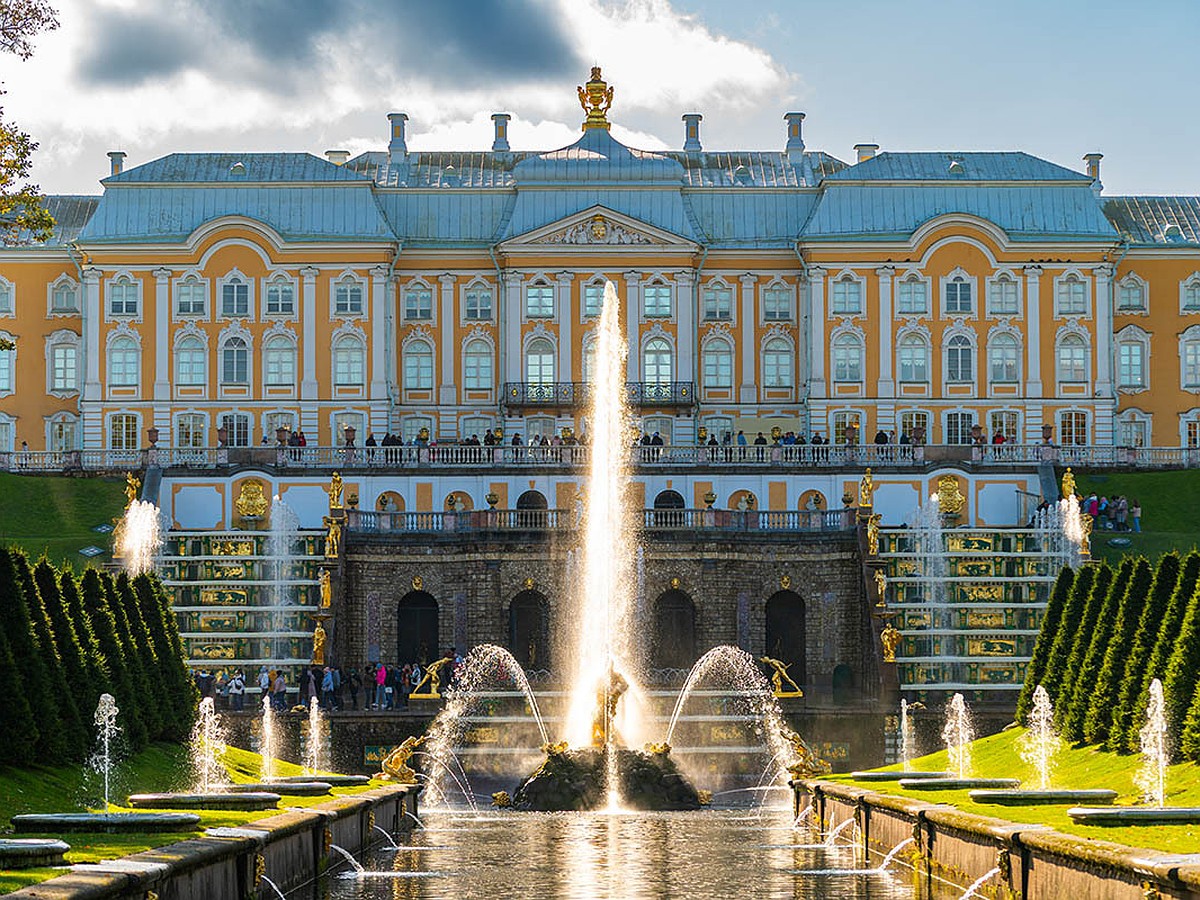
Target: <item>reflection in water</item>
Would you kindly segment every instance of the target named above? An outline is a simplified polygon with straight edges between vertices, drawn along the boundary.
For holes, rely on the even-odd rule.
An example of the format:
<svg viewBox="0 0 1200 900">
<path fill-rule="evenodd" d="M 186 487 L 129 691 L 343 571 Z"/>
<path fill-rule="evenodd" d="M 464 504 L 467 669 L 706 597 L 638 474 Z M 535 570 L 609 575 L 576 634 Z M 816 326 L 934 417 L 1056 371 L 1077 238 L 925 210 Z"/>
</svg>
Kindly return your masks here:
<svg viewBox="0 0 1200 900">
<path fill-rule="evenodd" d="M 825 847 L 809 831 L 794 829 L 790 808 L 767 808 L 756 825 L 744 820 L 745 809 L 682 813 L 584 814 L 570 813 L 518 813 L 466 819 L 447 813 L 426 813 L 433 834 L 417 831 L 399 841 L 399 851 L 386 847 L 362 860 L 369 874 L 362 878 L 326 878 L 318 887 L 315 900 L 527 900 L 532 897 L 559 900 L 600 900 L 604 898 L 718 900 L 744 897 L 813 900 L 828 898 L 914 898 L 909 872 L 894 864 L 888 873 L 849 874 L 845 871 L 865 868 L 850 846 Z M 829 874 L 813 875 L 811 870 L 825 870 Z"/>
</svg>

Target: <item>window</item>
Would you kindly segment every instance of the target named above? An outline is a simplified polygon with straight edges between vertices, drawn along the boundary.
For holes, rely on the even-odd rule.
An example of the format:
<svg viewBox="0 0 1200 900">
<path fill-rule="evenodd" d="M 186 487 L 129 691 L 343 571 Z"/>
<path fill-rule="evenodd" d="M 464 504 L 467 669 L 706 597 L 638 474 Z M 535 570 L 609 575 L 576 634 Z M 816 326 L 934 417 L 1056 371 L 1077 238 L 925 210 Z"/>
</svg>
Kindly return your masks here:
<svg viewBox="0 0 1200 900">
<path fill-rule="evenodd" d="M 110 420 L 110 450 L 138 450 L 138 417 L 133 414 L 118 414 L 112 416 Z"/>
<path fill-rule="evenodd" d="M 221 285 L 221 316 L 229 318 L 244 318 L 250 316 L 249 284 L 239 276 L 233 275 Z"/>
<path fill-rule="evenodd" d="M 351 412 L 339 412 L 334 415 L 332 426 L 332 432 L 338 444 L 344 444 L 347 438 L 347 429 L 353 429 L 357 434 L 356 442 L 360 442 L 365 439 L 362 414 Z"/>
<path fill-rule="evenodd" d="M 1067 335 L 1060 342 L 1057 349 L 1057 358 L 1058 380 L 1064 383 L 1082 383 L 1088 381 L 1088 349 L 1083 338 L 1078 335 Z"/>
<path fill-rule="evenodd" d="M 862 314 L 862 284 L 851 276 L 847 275 L 833 282 L 832 289 L 831 311 L 835 314 L 852 315 Z"/>
<path fill-rule="evenodd" d="M 409 321 L 431 321 L 433 317 L 432 304 L 432 290 L 422 285 L 414 285 L 406 290 L 404 296 L 404 320 Z"/>
<path fill-rule="evenodd" d="M 968 383 L 973 381 L 975 377 L 973 355 L 973 349 L 969 339 L 963 335 L 954 335 L 947 344 L 947 381 L 953 383 Z"/>
<path fill-rule="evenodd" d="M 1006 442 L 1010 443 L 1019 442 L 1019 416 L 1016 411 L 1006 410 L 989 412 L 989 439 L 993 438 L 997 431 L 1002 434 Z"/>
<path fill-rule="evenodd" d="M 283 387 L 291 387 L 295 385 L 296 377 L 296 346 L 290 339 L 278 335 L 268 339 L 264 346 L 264 383 L 270 386 Z"/>
<path fill-rule="evenodd" d="M 899 344 L 898 354 L 899 366 L 899 379 L 901 383 L 927 383 L 929 379 L 928 372 L 928 362 L 929 354 L 927 342 L 920 334 L 909 333 L 902 338 Z"/>
<path fill-rule="evenodd" d="M 109 386 L 120 387 L 138 386 L 139 381 L 139 351 L 136 343 L 131 337 L 121 336 L 113 340 L 109 347 Z"/>
<path fill-rule="evenodd" d="M 763 386 L 769 388 L 790 388 L 794 386 L 793 367 L 793 354 L 791 345 L 783 339 L 778 337 L 767 340 L 763 348 Z"/>
<path fill-rule="evenodd" d="M 1015 315 L 1019 313 L 1018 300 L 1018 283 L 1014 278 L 1002 272 L 988 284 L 988 310 L 991 315 Z"/>
<path fill-rule="evenodd" d="M 334 285 L 334 314 L 341 316 L 362 316 L 364 309 L 364 295 L 362 283 L 346 275 Z M 426 319 L 431 318 L 431 314 L 422 317 Z M 414 318 L 407 315 L 407 306 L 405 318 Z M 431 311 L 431 299 L 428 307 Z"/>
<path fill-rule="evenodd" d="M 342 387 L 359 386 L 365 385 L 365 348 L 363 343 L 359 338 L 351 336 L 344 336 L 336 342 L 334 349 L 334 384 Z"/>
<path fill-rule="evenodd" d="M 231 385 L 247 385 L 249 381 L 249 350 L 247 342 L 243 338 L 234 336 L 227 339 L 223 345 L 221 353 L 221 383 Z"/>
<path fill-rule="evenodd" d="M 48 444 L 48 450 L 62 452 L 78 449 L 78 422 L 76 418 L 65 415 L 54 419 L 49 423 Z"/>
<path fill-rule="evenodd" d="M 57 392 L 78 390 L 78 346 L 74 344 L 59 343 L 51 346 L 51 389 Z"/>
<path fill-rule="evenodd" d="M 0 315 L 14 315 L 14 289 L 12 284 L 5 281 L 0 280 Z"/>
<path fill-rule="evenodd" d="M 176 351 L 176 384 L 183 386 L 198 386 L 207 384 L 206 365 L 206 354 L 204 346 L 200 338 L 193 336 L 188 336 L 179 341 Z"/>
<path fill-rule="evenodd" d="M 109 283 L 108 290 L 110 315 L 119 317 L 130 316 L 137 316 L 139 307 L 139 285 L 131 279 L 123 276 Z"/>
<path fill-rule="evenodd" d="M 1186 447 L 1195 449 L 1200 447 L 1200 420 L 1193 415 L 1185 421 L 1185 433 L 1184 438 Z M 8 445 L 11 446 L 11 437 Z M 4 423 L 0 423 L 1 429 Z"/>
<path fill-rule="evenodd" d="M 988 347 L 988 364 L 990 381 L 994 383 L 1018 383 L 1020 369 L 1019 365 L 1020 347 L 1017 337 L 1011 334 L 1002 333 L 995 336 Z"/>
<path fill-rule="evenodd" d="M 970 314 L 973 308 L 972 303 L 972 282 L 960 275 L 956 275 L 944 283 L 944 309 L 947 314 Z"/>
<path fill-rule="evenodd" d="M 0 452 L 10 452 L 14 449 L 15 435 L 15 424 L 13 420 L 4 414 L 0 414 Z"/>
<path fill-rule="evenodd" d="M 900 433 L 907 436 L 908 440 L 913 443 L 922 444 L 927 440 L 929 429 L 929 414 L 922 411 L 906 411 L 901 413 L 900 420 Z"/>
<path fill-rule="evenodd" d="M 915 274 L 902 279 L 898 284 L 897 297 L 897 312 L 903 314 L 928 314 L 928 295 L 926 282 Z"/>
<path fill-rule="evenodd" d="M 656 338 L 649 341 L 644 348 L 643 359 L 643 378 L 648 383 L 658 385 L 670 384 L 673 379 L 673 355 L 670 345 L 664 339 Z"/>
<path fill-rule="evenodd" d="M 1086 284 L 1079 277 L 1071 274 L 1058 281 L 1056 295 L 1059 315 L 1081 315 L 1086 314 L 1087 310 Z"/>
<path fill-rule="evenodd" d="M 791 321 L 793 317 L 792 306 L 792 291 L 786 288 L 776 288 L 767 288 L 762 292 L 763 304 L 763 316 L 765 321 Z"/>
<path fill-rule="evenodd" d="M 53 288 L 51 298 L 51 311 L 55 313 L 79 311 L 78 294 L 75 284 L 70 283 L 60 283 Z"/>
<path fill-rule="evenodd" d="M 409 344 L 403 351 L 404 385 L 405 389 L 431 390 L 433 386 L 433 349 L 431 344 L 422 340 L 417 340 Z"/>
<path fill-rule="evenodd" d="M 469 288 L 464 295 L 464 319 L 472 321 L 490 321 L 492 317 L 492 291 L 487 288 Z"/>
<path fill-rule="evenodd" d="M 968 444 L 971 440 L 971 430 L 975 423 L 975 417 L 973 412 L 968 411 L 964 412 L 950 412 L 946 414 L 945 444 Z"/>
<path fill-rule="evenodd" d="M 1148 421 L 1134 413 L 1130 413 L 1117 420 L 1118 430 L 1117 436 L 1118 446 L 1131 447 L 1145 447 L 1148 442 Z"/>
<path fill-rule="evenodd" d="M 732 290 L 724 286 L 712 286 L 706 288 L 703 295 L 703 318 L 707 321 L 730 321 L 732 317 Z"/>
<path fill-rule="evenodd" d="M 1139 311 L 1145 309 L 1145 292 L 1142 284 L 1135 280 L 1128 280 L 1121 283 L 1118 288 L 1117 307 L 1118 311 Z"/>
<path fill-rule="evenodd" d="M 1118 386 L 1123 387 L 1144 387 L 1146 382 L 1145 375 L 1145 345 L 1140 342 L 1125 341 L 1118 344 L 1117 366 Z"/>
<path fill-rule="evenodd" d="M 225 428 L 227 433 L 226 440 L 226 446 L 241 447 L 249 446 L 251 433 L 249 415 L 234 413 L 229 413 L 222 416 L 220 420 L 221 427 Z"/>
<path fill-rule="evenodd" d="M 834 340 L 833 349 L 833 381 L 838 382 L 862 382 L 862 344 L 859 338 L 853 334 L 847 333 L 839 336 Z"/>
<path fill-rule="evenodd" d="M 1182 347 L 1181 358 L 1183 377 L 1183 386 L 1187 388 L 1200 388 L 1200 341 L 1191 340 L 1184 343 Z"/>
<path fill-rule="evenodd" d="M 582 371 L 583 381 L 590 384 L 594 381 L 595 377 L 596 356 L 597 350 L 597 341 L 593 339 L 585 342 L 583 349 L 582 360 Z"/>
<path fill-rule="evenodd" d="M 1062 411 L 1059 416 L 1059 433 L 1061 445 L 1084 445 L 1088 444 L 1087 413 L 1080 411 Z"/>
<path fill-rule="evenodd" d="M 410 444 L 417 439 L 423 429 L 427 430 L 427 434 L 432 434 L 433 428 L 433 420 L 427 417 L 411 416 L 405 418 L 402 423 L 402 432 L 405 443 Z"/>
<path fill-rule="evenodd" d="M 702 363 L 704 383 L 705 388 L 726 389 L 733 388 L 733 352 L 731 343 L 724 339 L 712 339 L 704 344 L 702 352 Z"/>
<path fill-rule="evenodd" d="M 1184 310 L 1195 311 L 1200 310 L 1200 278 L 1194 278 L 1182 286 L 1182 307 Z"/>
<path fill-rule="evenodd" d="M 552 344 L 544 338 L 537 338 L 530 342 L 526 351 L 526 380 L 528 384 L 540 385 L 553 384 L 555 380 L 554 352 Z"/>
<path fill-rule="evenodd" d="M 202 316 L 206 315 L 206 294 L 205 285 L 197 278 L 191 277 L 178 282 L 175 289 L 176 315 L 181 317 Z"/>
<path fill-rule="evenodd" d="M 554 289 L 551 285 L 534 284 L 527 286 L 525 293 L 525 302 L 526 316 L 530 318 L 546 318 L 554 316 Z"/>
<path fill-rule="evenodd" d="M 283 428 L 290 432 L 294 430 L 295 418 L 294 414 L 289 412 L 275 412 L 266 414 L 263 418 L 264 433 L 267 435 L 269 440 L 276 438 L 278 430 Z"/>
<path fill-rule="evenodd" d="M 583 314 L 584 318 L 598 317 L 602 311 L 604 294 L 604 284 L 588 284 L 583 287 Z"/>
<path fill-rule="evenodd" d="M 644 315 L 649 318 L 660 317 L 669 317 L 671 313 L 671 289 L 669 285 L 652 284 L 644 286 L 643 291 Z"/>
<path fill-rule="evenodd" d="M 187 449 L 202 448 L 206 446 L 206 426 L 204 416 L 197 414 L 184 414 L 179 416 L 176 423 L 175 443 L 177 447 Z"/>
<path fill-rule="evenodd" d="M 275 278 L 266 285 L 266 315 L 271 316 L 291 316 L 295 314 L 295 292 L 293 282 L 286 278 Z"/>
<path fill-rule="evenodd" d="M 853 434 L 855 440 L 861 439 L 861 418 L 859 413 L 851 411 L 834 412 L 833 440 L 835 444 L 842 445 L 847 444 L 849 435 Z"/>
<path fill-rule="evenodd" d="M 490 390 L 493 386 L 493 356 L 492 349 L 487 341 L 480 339 L 469 340 L 464 348 L 463 361 L 463 367 L 464 387 L 469 390 Z"/>
<path fill-rule="evenodd" d="M 14 374 L 15 350 L 0 350 L 0 393 L 10 393 L 14 391 Z"/>
</svg>

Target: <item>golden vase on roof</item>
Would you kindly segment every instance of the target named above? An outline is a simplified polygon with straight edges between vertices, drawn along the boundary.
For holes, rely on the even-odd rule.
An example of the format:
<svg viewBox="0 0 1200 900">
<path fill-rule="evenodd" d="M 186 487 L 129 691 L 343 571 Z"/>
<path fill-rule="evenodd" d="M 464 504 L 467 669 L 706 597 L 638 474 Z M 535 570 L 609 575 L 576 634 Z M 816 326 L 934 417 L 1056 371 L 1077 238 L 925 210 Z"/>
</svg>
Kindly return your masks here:
<svg viewBox="0 0 1200 900">
<path fill-rule="evenodd" d="M 607 119 L 607 112 L 612 104 L 614 89 L 605 82 L 601 74 L 601 67 L 595 65 L 591 70 L 591 76 L 586 85 L 577 87 L 580 104 L 587 114 L 581 130 L 598 129 L 609 130 L 610 124 Z"/>
</svg>

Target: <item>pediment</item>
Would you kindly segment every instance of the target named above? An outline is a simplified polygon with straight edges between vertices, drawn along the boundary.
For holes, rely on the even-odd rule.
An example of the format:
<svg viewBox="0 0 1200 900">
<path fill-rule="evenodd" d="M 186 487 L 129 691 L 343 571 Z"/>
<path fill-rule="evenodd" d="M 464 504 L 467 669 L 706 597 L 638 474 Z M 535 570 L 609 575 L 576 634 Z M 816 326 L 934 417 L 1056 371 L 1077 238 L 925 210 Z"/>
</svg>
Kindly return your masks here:
<svg viewBox="0 0 1200 900">
<path fill-rule="evenodd" d="M 699 249 L 696 243 L 679 235 L 599 205 L 589 208 L 541 227 L 510 238 L 499 245 L 501 252 L 535 249 L 540 252 L 577 252 L 581 250 L 605 252 L 630 249 L 693 253 Z"/>
</svg>

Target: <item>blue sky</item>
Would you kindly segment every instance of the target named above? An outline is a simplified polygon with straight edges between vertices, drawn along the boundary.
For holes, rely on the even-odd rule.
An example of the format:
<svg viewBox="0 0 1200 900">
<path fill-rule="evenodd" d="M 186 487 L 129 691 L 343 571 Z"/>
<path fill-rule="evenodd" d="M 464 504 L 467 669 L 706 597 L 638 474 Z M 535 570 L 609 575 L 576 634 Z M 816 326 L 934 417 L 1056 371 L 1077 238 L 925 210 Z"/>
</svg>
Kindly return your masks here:
<svg viewBox="0 0 1200 900">
<path fill-rule="evenodd" d="M 849 161 L 855 142 L 876 142 L 885 150 L 1021 150 L 1079 169 L 1084 152 L 1102 151 L 1105 192 L 1200 194 L 1199 0 L 1147 0 L 1141 4 L 1055 0 L 991 3 L 939 0 L 829 2 L 693 0 L 126 0 L 59 0 L 63 28 L 41 38 L 33 61 L 0 60 L 6 112 L 42 142 L 34 174 L 49 192 L 95 192 L 107 169 L 106 150 L 123 149 L 131 166 L 173 151 L 382 149 L 387 139 L 386 112 L 408 111 L 413 149 L 486 149 L 491 141 L 490 113 L 502 110 L 515 115 L 509 135 L 515 149 L 552 148 L 574 140 L 580 118 L 574 88 L 598 62 L 616 87 L 615 136 L 646 148 L 681 146 L 683 112 L 703 112 L 702 138 L 706 149 L 782 149 L 784 112 L 804 110 L 806 144 Z"/>
</svg>

